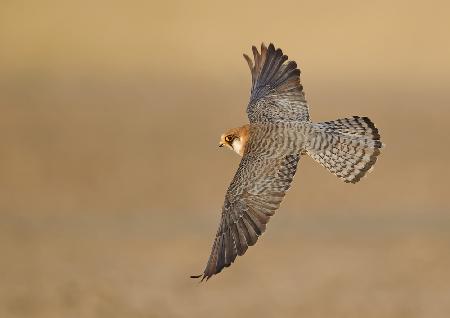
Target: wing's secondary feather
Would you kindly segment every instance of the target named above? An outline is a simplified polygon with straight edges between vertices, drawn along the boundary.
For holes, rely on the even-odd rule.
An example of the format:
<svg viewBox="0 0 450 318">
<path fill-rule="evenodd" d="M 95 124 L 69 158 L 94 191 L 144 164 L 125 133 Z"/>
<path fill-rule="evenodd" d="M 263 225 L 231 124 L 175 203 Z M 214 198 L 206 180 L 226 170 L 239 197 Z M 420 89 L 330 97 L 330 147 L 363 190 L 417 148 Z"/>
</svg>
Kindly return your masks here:
<svg viewBox="0 0 450 318">
<path fill-rule="evenodd" d="M 295 61 L 288 61 L 288 56 L 284 55 L 281 49 L 275 49 L 274 45 L 270 44 L 268 48 L 263 44 L 261 46 L 261 54 L 253 45 L 253 61 L 248 55 L 244 54 L 252 75 L 252 81 L 250 101 L 247 110 L 250 123 L 261 123 L 285 121 L 309 121 L 309 116 L 308 107 L 305 98 L 302 85 L 300 83 L 300 72 Z"/>
<path fill-rule="evenodd" d="M 226 194 L 219 227 L 214 241 L 209 259 L 202 275 L 202 279 L 208 279 L 233 263 L 237 256 L 241 256 L 247 251 L 248 247 L 254 245 L 265 230 L 270 217 L 275 213 L 289 188 L 296 171 L 300 155 L 291 155 L 278 159 L 263 159 L 250 155 L 244 155 Z"/>
</svg>

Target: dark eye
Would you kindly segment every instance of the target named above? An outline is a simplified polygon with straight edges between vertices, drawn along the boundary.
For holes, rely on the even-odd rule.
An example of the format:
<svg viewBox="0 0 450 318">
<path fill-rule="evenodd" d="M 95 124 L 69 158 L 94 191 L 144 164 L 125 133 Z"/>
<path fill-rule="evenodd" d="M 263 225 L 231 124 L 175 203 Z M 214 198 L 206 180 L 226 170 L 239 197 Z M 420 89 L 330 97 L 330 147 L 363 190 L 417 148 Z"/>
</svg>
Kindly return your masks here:
<svg viewBox="0 0 450 318">
<path fill-rule="evenodd" d="M 229 135 L 225 137 L 225 141 L 227 142 L 231 142 L 233 139 L 231 135 Z"/>
</svg>

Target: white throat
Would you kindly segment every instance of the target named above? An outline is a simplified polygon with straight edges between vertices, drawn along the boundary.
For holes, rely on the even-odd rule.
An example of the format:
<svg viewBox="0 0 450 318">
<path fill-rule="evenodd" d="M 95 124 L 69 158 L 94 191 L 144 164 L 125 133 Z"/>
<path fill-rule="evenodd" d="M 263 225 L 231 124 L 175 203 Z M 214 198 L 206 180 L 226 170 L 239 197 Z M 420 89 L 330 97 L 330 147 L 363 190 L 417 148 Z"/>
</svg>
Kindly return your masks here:
<svg viewBox="0 0 450 318">
<path fill-rule="evenodd" d="M 242 151 L 242 144 L 240 139 L 239 138 L 235 138 L 232 143 L 232 147 L 234 151 L 238 154 L 242 156 L 241 149 Z"/>
</svg>

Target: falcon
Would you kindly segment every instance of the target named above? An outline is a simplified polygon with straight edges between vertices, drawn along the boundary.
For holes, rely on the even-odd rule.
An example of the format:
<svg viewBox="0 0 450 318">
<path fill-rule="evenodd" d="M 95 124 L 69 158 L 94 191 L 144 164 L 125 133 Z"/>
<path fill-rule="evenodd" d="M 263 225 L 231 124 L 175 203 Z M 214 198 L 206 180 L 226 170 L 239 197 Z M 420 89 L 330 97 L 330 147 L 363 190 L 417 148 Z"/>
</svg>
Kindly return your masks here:
<svg viewBox="0 0 450 318">
<path fill-rule="evenodd" d="M 295 175 L 300 157 L 307 154 L 343 181 L 349 183 L 356 183 L 370 171 L 375 163 L 383 145 L 378 130 L 369 118 L 356 116 L 324 122 L 314 123 L 310 120 L 308 106 L 300 79 L 300 72 L 295 61 L 288 61 L 288 56 L 284 55 L 281 49 L 276 49 L 272 43 L 267 47 L 262 43 L 260 52 L 253 46 L 253 61 L 248 55 L 244 54 L 252 75 L 252 80 L 250 101 L 246 109 L 249 123 L 240 127 L 231 129 L 221 136 L 219 146 L 231 149 L 242 157 L 236 173 L 229 186 L 225 196 L 219 227 L 212 246 L 212 250 L 203 273 L 190 277 L 208 279 L 233 263 L 237 257 L 244 255 L 249 246 L 253 246 L 265 230 L 268 222 L 280 205 Z"/>
</svg>

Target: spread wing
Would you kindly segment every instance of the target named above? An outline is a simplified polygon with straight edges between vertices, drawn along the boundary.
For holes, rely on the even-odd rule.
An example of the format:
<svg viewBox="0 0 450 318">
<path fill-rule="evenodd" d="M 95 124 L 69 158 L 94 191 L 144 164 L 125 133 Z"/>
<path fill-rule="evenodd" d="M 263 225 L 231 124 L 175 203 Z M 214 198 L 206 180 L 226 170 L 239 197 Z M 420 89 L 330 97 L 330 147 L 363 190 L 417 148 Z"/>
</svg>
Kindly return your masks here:
<svg viewBox="0 0 450 318">
<path fill-rule="evenodd" d="M 288 56 L 284 55 L 281 49 L 275 49 L 274 45 L 270 44 L 268 48 L 262 43 L 260 54 L 255 46 L 252 47 L 254 59 L 254 63 L 248 55 L 244 54 L 250 68 L 252 76 L 252 82 L 250 102 L 247 108 L 247 112 L 250 123 L 261 123 L 285 121 L 309 121 L 309 113 L 302 86 L 300 83 L 300 72 L 295 61 L 288 61 Z"/>
<path fill-rule="evenodd" d="M 203 276 L 201 280 L 208 279 L 233 263 L 238 255 L 243 255 L 249 246 L 254 245 L 259 237 L 265 230 L 268 221 L 278 208 L 290 185 L 296 171 L 300 155 L 289 155 L 284 158 L 266 159 L 247 153 L 242 159 L 238 169 L 227 191 L 222 211 L 221 220 L 212 248 L 212 252 L 202 275 L 191 277 L 196 278 Z"/>
</svg>

